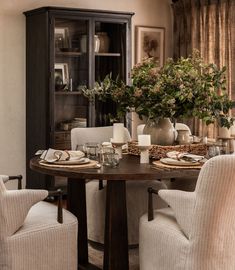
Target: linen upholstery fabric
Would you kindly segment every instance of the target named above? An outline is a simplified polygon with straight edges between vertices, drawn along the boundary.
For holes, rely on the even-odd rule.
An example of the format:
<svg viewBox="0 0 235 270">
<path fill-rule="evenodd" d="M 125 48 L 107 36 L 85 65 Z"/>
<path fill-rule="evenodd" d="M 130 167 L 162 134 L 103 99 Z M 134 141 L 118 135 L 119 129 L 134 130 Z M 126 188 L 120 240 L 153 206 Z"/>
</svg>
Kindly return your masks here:
<svg viewBox="0 0 235 270">
<path fill-rule="evenodd" d="M 170 207 L 154 213 L 154 220 L 148 223 L 146 215 L 141 217 L 140 224 L 140 270 L 196 270 L 200 269 L 205 270 L 235 270 L 235 207 L 234 203 L 235 193 L 235 155 L 225 155 L 212 158 L 206 162 L 202 168 L 199 175 L 195 191 L 186 195 L 186 193 L 172 190 L 160 191 L 160 196 L 168 202 Z M 190 206 L 185 206 L 188 202 Z"/>
<path fill-rule="evenodd" d="M 177 221 L 185 235 L 189 238 L 189 233 L 192 226 L 192 220 L 191 218 L 195 204 L 195 192 L 188 192 L 177 190 L 167 190 L 167 192 L 166 193 L 164 189 L 159 191 L 159 196 L 171 207 L 173 211 Z"/>
<path fill-rule="evenodd" d="M 57 206 L 44 202 L 38 202 L 30 208 L 27 204 L 37 200 L 41 196 L 41 200 L 47 196 L 47 191 L 39 190 L 29 190 L 7 191 L 0 180 L 0 198 L 1 202 L 0 213 L 0 230 L 5 226 L 2 211 L 12 217 L 6 221 L 11 221 L 14 224 L 20 224 L 13 219 L 22 218 L 27 209 L 26 217 L 22 222 L 18 229 L 12 234 L 5 230 L 1 231 L 0 242 L 0 270 L 77 270 L 77 219 L 72 214 L 63 209 L 63 224 L 57 223 Z M 5 204 L 4 200 L 9 197 L 1 193 L 11 194 L 9 204 Z M 4 210 L 2 205 L 8 208 Z M 22 211 L 24 214 L 17 214 Z M 8 227 L 12 225 L 8 222 Z M 24 211 L 21 210 L 25 207 Z"/>
<path fill-rule="evenodd" d="M 0 175 L 0 237 L 10 236 L 17 231 L 24 222 L 25 219 L 31 206 L 47 197 L 48 193 L 46 190 L 7 190 L 3 182 L 6 177 L 5 176 L 1 177 Z"/>
<path fill-rule="evenodd" d="M 9 176 L 7 175 L 0 175 L 0 177 L 4 183 L 8 181 L 9 180 Z"/>
<path fill-rule="evenodd" d="M 139 234 L 139 219 L 147 209 L 147 187 L 151 186 L 157 190 L 166 188 L 166 185 L 158 181 L 127 181 L 126 184 L 127 204 L 128 232 L 128 239 L 129 245 L 134 245 L 138 244 Z M 98 188 L 98 181 L 91 181 L 86 184 L 87 217 L 88 235 L 88 239 L 100 243 L 104 244 L 104 242 L 105 207 L 106 195 L 106 185 L 104 182 L 104 188 L 100 190 Z M 76 145 L 83 145 L 84 143 L 93 141 L 100 143 L 110 141 L 110 139 L 113 135 L 113 126 L 107 127 L 81 128 L 72 129 L 71 136 L 72 150 L 76 149 Z M 167 205 L 163 202 L 158 202 L 156 198 L 154 201 L 154 206 L 164 207 Z M 126 141 L 130 141 L 131 139 L 129 132 L 125 127 L 125 135 Z"/>
<path fill-rule="evenodd" d="M 92 142 L 101 143 L 106 142 L 110 142 L 110 140 L 113 136 L 113 126 L 106 126 L 104 127 L 100 127 L 80 128 L 75 128 L 71 130 L 71 146 L 72 150 L 76 150 L 76 147 L 79 146 L 86 144 L 84 143 Z M 131 140 L 130 134 L 126 127 L 125 129 L 124 127 L 124 138 L 125 142 L 127 142 Z"/>
</svg>

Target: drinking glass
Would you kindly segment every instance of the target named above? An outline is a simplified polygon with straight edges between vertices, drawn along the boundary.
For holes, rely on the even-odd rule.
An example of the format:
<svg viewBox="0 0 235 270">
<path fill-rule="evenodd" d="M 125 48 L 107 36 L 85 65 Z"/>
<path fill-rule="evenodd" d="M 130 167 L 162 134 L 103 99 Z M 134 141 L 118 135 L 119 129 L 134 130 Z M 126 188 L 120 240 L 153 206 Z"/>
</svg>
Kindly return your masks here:
<svg viewBox="0 0 235 270">
<path fill-rule="evenodd" d="M 106 165 L 107 162 L 108 164 L 106 154 L 115 153 L 115 151 L 113 147 L 109 147 L 105 146 L 101 148 L 100 151 L 100 162 L 102 165 Z"/>
<path fill-rule="evenodd" d="M 100 144 L 95 142 L 87 142 L 89 143 L 85 143 L 84 148 L 84 150 L 86 154 L 87 158 L 91 159 L 92 160 L 98 160 L 100 148 Z"/>
<path fill-rule="evenodd" d="M 209 158 L 211 158 L 215 156 L 220 155 L 220 147 L 217 145 L 213 145 L 209 146 L 208 150 L 208 154 Z"/>
<path fill-rule="evenodd" d="M 119 157 L 118 153 L 111 152 L 109 153 L 104 153 L 103 156 L 103 165 L 105 166 L 114 167 L 118 166 L 119 162 Z"/>
</svg>

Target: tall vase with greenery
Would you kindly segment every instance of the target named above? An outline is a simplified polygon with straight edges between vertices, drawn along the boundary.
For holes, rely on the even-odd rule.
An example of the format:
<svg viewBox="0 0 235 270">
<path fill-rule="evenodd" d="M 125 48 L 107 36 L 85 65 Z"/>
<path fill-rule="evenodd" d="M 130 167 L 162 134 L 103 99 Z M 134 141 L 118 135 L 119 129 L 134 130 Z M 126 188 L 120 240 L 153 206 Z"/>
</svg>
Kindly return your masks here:
<svg viewBox="0 0 235 270">
<path fill-rule="evenodd" d="M 216 65 L 205 63 L 197 50 L 194 50 L 191 56 L 187 58 L 182 57 L 175 61 L 169 58 L 163 67 L 159 68 L 157 62 L 152 58 L 145 59 L 142 63 L 138 63 L 133 67 L 131 75 L 132 79 L 132 85 L 127 85 L 118 79 L 112 80 L 111 76 L 106 76 L 105 80 L 99 84 L 99 91 L 95 91 L 99 98 L 110 97 L 117 103 L 119 116 L 134 108 L 139 117 L 148 119 L 148 123 L 155 122 L 159 123 L 159 119 L 171 119 L 196 117 L 208 125 L 217 122 L 220 126 L 229 128 L 233 122 L 233 118 L 229 117 L 229 112 L 233 105 L 226 92 L 226 71 L 225 67 L 220 70 Z M 83 92 L 88 96 L 95 93 L 87 90 Z M 159 144 L 158 140 L 152 143 Z M 160 144 L 165 144 L 161 140 Z M 167 142 L 166 144 L 172 144 Z"/>
</svg>

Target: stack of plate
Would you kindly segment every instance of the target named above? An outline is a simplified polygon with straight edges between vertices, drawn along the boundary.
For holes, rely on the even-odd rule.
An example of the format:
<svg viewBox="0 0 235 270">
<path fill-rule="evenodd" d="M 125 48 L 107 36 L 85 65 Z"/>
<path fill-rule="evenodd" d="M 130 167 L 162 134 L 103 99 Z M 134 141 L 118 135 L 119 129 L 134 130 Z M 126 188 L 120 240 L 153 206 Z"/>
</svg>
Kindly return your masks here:
<svg viewBox="0 0 235 270">
<path fill-rule="evenodd" d="M 83 127 L 83 128 L 87 127 L 87 119 L 85 118 L 74 118 L 72 122 L 72 127 L 74 128 L 79 127 Z"/>
</svg>

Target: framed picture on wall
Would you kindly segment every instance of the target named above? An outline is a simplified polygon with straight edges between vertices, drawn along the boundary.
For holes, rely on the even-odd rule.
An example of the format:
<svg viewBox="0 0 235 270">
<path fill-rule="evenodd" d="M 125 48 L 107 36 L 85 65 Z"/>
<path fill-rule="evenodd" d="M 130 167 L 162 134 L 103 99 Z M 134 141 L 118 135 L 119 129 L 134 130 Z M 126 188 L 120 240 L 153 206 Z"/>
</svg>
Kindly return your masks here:
<svg viewBox="0 0 235 270">
<path fill-rule="evenodd" d="M 135 32 L 136 36 L 136 63 L 140 63 L 141 62 L 143 58 L 148 58 L 153 57 L 159 62 L 159 66 L 163 66 L 165 54 L 165 28 L 160 27 L 140 26 L 136 26 Z"/>
</svg>

